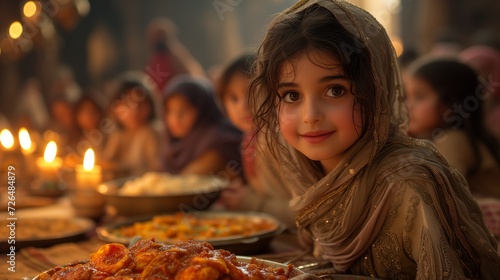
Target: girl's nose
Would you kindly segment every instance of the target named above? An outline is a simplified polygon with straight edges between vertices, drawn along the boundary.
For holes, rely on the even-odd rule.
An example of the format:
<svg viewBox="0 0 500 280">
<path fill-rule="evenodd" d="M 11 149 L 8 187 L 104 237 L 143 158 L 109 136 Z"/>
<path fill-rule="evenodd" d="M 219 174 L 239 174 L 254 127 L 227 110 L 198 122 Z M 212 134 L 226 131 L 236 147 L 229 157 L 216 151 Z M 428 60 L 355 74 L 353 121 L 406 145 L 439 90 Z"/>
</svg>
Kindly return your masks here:
<svg viewBox="0 0 500 280">
<path fill-rule="evenodd" d="M 322 120 L 323 116 L 323 114 L 321 110 L 321 106 L 318 102 L 313 99 L 305 99 L 303 105 L 303 119 L 304 123 L 308 123 L 310 124 L 318 122 Z"/>
</svg>

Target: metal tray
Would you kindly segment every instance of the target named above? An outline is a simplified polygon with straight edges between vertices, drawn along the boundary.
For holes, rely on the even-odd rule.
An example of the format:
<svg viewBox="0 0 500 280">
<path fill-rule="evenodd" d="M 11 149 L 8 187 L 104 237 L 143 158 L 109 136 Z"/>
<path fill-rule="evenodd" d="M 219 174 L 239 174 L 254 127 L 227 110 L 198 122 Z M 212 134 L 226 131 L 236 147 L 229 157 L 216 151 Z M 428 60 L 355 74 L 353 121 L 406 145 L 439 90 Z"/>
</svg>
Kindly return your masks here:
<svg viewBox="0 0 500 280">
<path fill-rule="evenodd" d="M 10 246 L 15 246 L 16 251 L 22 248 L 29 247 L 36 247 L 43 248 L 66 242 L 72 242 L 81 240 L 86 238 L 88 233 L 94 230 L 95 224 L 92 220 L 85 218 L 27 218 L 21 217 L 16 222 L 16 227 L 23 227 L 23 230 L 29 230 L 24 226 L 32 220 L 38 224 L 46 224 L 47 226 L 61 220 L 65 222 L 70 223 L 78 228 L 71 231 L 55 232 L 39 237 L 24 238 L 21 236 L 16 236 L 15 240 L 15 244 L 9 246 L 8 242 L 0 242 L 0 252 L 10 252 Z M 7 240 L 7 236 L 1 236 L 1 240 Z M 33 231 L 41 229 L 33 229 Z"/>
<path fill-rule="evenodd" d="M 251 255 L 260 253 L 266 250 L 274 237 L 284 231 L 286 227 L 278 220 L 270 215 L 264 213 L 254 212 L 236 212 L 214 211 L 207 211 L 203 212 L 190 213 L 190 215 L 195 215 L 201 218 L 205 217 L 209 218 L 226 217 L 246 217 L 254 219 L 265 219 L 275 225 L 272 229 L 258 232 L 249 236 L 235 235 L 225 237 L 199 240 L 208 242 L 216 249 L 224 249 L 239 255 Z M 124 237 L 113 234 L 113 230 L 123 226 L 133 225 L 136 222 L 142 222 L 151 220 L 153 216 L 143 216 L 131 218 L 121 222 L 113 223 L 101 226 L 96 229 L 97 236 L 102 240 L 106 242 L 116 242 L 128 245 L 135 237 Z M 168 239 L 166 240 L 155 240 L 158 242 L 173 244 L 182 240 Z"/>
<path fill-rule="evenodd" d="M 164 213 L 179 211 L 199 211 L 204 210 L 211 206 L 217 199 L 221 191 L 225 188 L 227 184 L 224 180 L 220 180 L 220 185 L 211 187 L 204 191 L 188 192 L 181 194 L 157 195 L 143 195 L 131 196 L 118 194 L 120 189 L 128 181 L 138 177 L 128 177 L 105 182 L 98 187 L 98 192 L 102 194 L 105 198 L 107 206 L 110 210 L 110 214 L 120 216 L 133 216 Z"/>
</svg>

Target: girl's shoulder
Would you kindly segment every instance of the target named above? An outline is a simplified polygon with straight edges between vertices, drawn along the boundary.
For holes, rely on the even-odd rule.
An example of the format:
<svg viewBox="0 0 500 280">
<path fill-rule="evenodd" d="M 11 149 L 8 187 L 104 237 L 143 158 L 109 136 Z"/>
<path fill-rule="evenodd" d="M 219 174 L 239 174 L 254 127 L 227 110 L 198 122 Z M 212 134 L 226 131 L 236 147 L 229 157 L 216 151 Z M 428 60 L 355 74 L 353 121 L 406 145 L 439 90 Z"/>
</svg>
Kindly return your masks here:
<svg viewBox="0 0 500 280">
<path fill-rule="evenodd" d="M 385 178 L 390 178 L 402 180 L 415 179 L 427 179 L 433 177 L 434 173 L 447 174 L 446 176 L 450 176 L 454 171 L 443 156 L 439 152 L 436 147 L 432 142 L 425 140 L 414 139 L 410 137 L 391 141 L 377 156 L 370 166 L 376 177 L 382 180 Z"/>
</svg>

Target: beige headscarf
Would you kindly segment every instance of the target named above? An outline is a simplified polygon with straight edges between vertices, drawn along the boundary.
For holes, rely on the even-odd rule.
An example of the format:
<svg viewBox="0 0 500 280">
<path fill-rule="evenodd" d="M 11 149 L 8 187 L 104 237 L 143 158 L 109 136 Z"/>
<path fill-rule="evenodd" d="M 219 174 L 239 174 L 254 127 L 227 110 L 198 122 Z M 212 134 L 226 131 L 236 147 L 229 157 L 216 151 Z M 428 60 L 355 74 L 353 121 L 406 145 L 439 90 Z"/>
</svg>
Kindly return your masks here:
<svg viewBox="0 0 500 280">
<path fill-rule="evenodd" d="M 346 155 L 336 168 L 325 176 L 315 163 L 285 144 L 270 148 L 276 149 L 284 173 L 295 196 L 290 207 L 299 212 L 297 223 L 300 237 L 304 243 L 315 244 L 315 254 L 332 262 L 338 271 L 346 271 L 367 251 L 385 222 L 399 186 L 406 181 L 421 180 L 429 189 L 430 197 L 451 247 L 455 250 L 465 252 L 461 258 L 463 269 L 473 275 L 487 275 L 494 267 L 498 267 L 499 257 L 491 248 L 496 248 L 496 242 L 488 233 L 482 220 L 479 208 L 473 200 L 463 177 L 453 172 L 444 160 L 428 142 L 414 140 L 404 135 L 407 115 L 403 100 L 400 74 L 394 50 L 385 30 L 369 13 L 345 1 L 327 0 L 305 0 L 298 3 L 276 18 L 275 22 L 291 13 L 299 13 L 315 3 L 329 10 L 346 30 L 360 42 L 369 55 L 373 78 L 376 97 L 375 112 L 372 124 L 364 135 L 347 151 Z M 269 132 L 274 128 L 264 127 Z"/>
</svg>

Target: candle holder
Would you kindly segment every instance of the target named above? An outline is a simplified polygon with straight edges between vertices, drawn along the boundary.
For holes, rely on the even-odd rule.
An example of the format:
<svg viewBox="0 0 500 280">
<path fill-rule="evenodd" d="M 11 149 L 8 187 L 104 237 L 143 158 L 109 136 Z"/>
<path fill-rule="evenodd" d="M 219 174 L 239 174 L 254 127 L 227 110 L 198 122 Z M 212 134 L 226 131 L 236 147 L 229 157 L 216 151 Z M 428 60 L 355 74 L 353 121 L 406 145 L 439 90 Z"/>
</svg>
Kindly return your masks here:
<svg viewBox="0 0 500 280">
<path fill-rule="evenodd" d="M 93 149 L 88 149 L 85 153 L 83 165 L 77 165 L 75 169 L 74 183 L 72 185 L 69 191 L 70 200 L 76 215 L 97 219 L 103 216 L 104 214 L 105 199 L 103 195 L 98 192 L 97 189 L 102 180 L 102 170 L 100 166 L 95 165 L 95 155 Z"/>
<path fill-rule="evenodd" d="M 30 194 L 36 196 L 58 197 L 63 196 L 66 190 L 66 186 L 64 182 L 56 181 L 49 181 L 42 179 L 37 178 L 33 180 L 30 186 Z"/>
<path fill-rule="evenodd" d="M 64 184 L 63 185 L 62 175 L 60 172 L 63 165 L 62 159 L 56 156 L 57 154 L 57 146 L 54 141 L 50 141 L 47 145 L 43 157 L 36 158 L 37 175 L 33 181 L 31 188 L 31 192 L 33 195 L 54 196 L 59 196 L 63 194 L 66 188 Z"/>
<path fill-rule="evenodd" d="M 34 178 L 30 186 L 30 194 L 37 196 L 42 196 L 57 197 L 62 196 L 66 192 L 67 188 L 66 182 L 59 175 L 59 170 L 41 169 L 39 167 L 37 175 Z"/>
<path fill-rule="evenodd" d="M 96 219 L 100 218 L 104 215 L 105 197 L 97 191 L 97 187 L 93 187 L 71 186 L 68 191 L 69 195 L 70 202 L 73 208 L 75 215 L 85 217 Z"/>
</svg>

